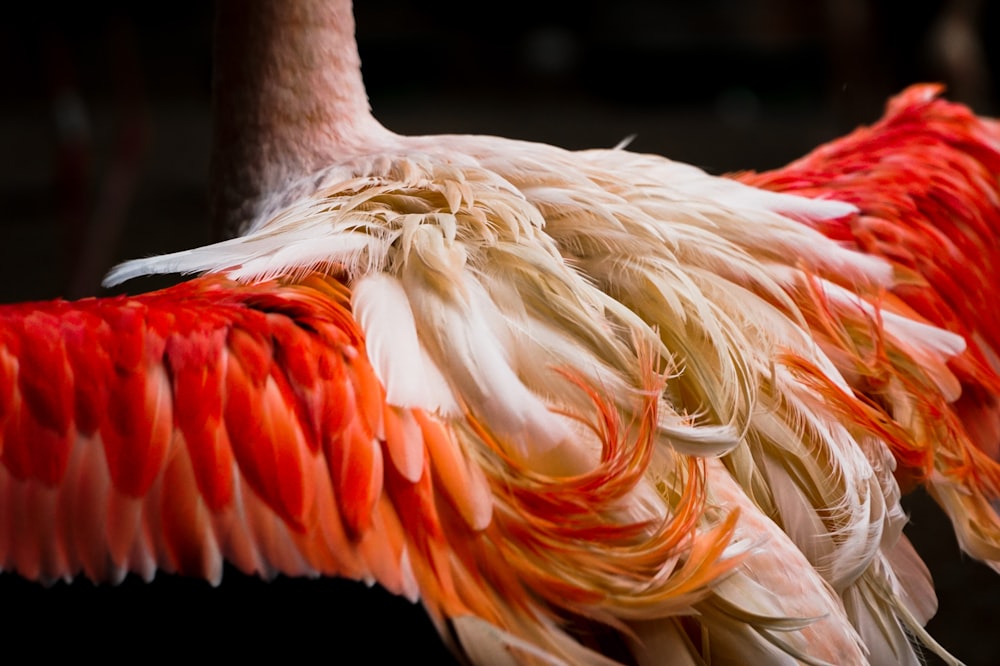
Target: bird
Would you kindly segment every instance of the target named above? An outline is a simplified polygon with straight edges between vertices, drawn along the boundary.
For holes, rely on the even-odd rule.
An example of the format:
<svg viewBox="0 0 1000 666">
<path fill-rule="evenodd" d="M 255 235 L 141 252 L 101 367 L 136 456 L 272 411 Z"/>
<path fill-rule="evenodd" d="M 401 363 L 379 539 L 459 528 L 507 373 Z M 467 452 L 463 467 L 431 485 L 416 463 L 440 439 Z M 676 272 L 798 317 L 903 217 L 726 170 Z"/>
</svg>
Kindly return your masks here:
<svg viewBox="0 0 1000 666">
<path fill-rule="evenodd" d="M 364 580 L 424 606 L 448 648 L 473 663 L 770 663 L 920 663 L 914 639 L 954 661 L 921 627 L 935 610 L 930 577 L 904 536 L 899 496 L 925 484 L 949 513 L 967 553 L 996 566 L 995 328 L 973 305 L 989 296 L 999 131 L 994 124 L 938 99 L 934 87 L 911 88 L 890 104 L 885 121 L 775 172 L 717 177 L 665 158 L 617 149 L 572 152 L 548 145 L 483 136 L 400 136 L 379 125 L 367 108 L 349 2 L 235 5 L 219 2 L 219 24 L 230 40 L 218 53 L 213 215 L 226 240 L 174 254 L 126 262 L 110 272 L 109 284 L 151 273 L 197 274 L 177 287 L 142 295 L 4 306 L 0 356 L 3 447 L 0 453 L 0 567 L 48 583 L 78 575 L 111 582 L 166 570 L 220 582 L 224 560 L 255 575 L 328 575 Z M 941 280 L 957 273 L 978 289 L 967 304 Z M 928 264 L 944 244 L 956 248 L 943 269 Z M 878 150 L 910 161 L 903 178 Z M 930 154 L 955 168 L 921 172 Z M 898 213 L 915 199 L 928 222 Z M 948 213 L 919 204 L 916 187 Z"/>
</svg>

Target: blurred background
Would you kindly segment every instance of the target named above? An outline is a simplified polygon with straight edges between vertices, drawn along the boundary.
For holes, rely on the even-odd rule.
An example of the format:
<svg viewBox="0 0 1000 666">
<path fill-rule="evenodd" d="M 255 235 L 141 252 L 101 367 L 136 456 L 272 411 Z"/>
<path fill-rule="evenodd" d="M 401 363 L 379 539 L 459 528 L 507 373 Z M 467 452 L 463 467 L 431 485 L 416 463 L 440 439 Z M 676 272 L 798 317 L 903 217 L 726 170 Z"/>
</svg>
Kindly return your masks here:
<svg viewBox="0 0 1000 666">
<path fill-rule="evenodd" d="M 1000 3 L 978 0 L 911 2 L 900 0 L 748 0 L 561 2 L 511 0 L 496 6 L 455 2 L 415 3 L 398 0 L 369 0 L 357 6 L 358 38 L 371 102 L 376 116 L 390 129 L 404 134 L 454 132 L 497 134 L 577 148 L 609 147 L 632 135 L 631 148 L 695 164 L 713 173 L 777 167 L 858 125 L 877 120 L 888 97 L 915 81 L 941 81 L 950 97 L 988 115 L 996 115 L 1000 81 Z M 101 295 L 100 278 L 118 260 L 200 245 L 209 239 L 206 208 L 213 3 L 177 0 L 168 5 L 130 2 L 82 3 L 60 11 L 38 4 L 0 26 L 0 246 L 0 301 Z M 136 640 L 179 655 L 200 635 L 221 655 L 252 654 L 281 645 L 285 658 L 308 654 L 318 641 L 360 640 L 396 657 L 426 653 L 445 660 L 423 617 L 401 602 L 336 581 L 288 581 L 267 585 L 232 574 L 218 591 L 196 581 L 163 580 L 150 587 L 134 582 L 113 589 L 77 584 L 45 590 L 9 575 L 0 576 L 0 614 L 6 638 L 52 652 L 63 649 L 99 654 L 113 661 L 130 657 L 120 646 Z M 929 627 L 942 643 L 969 664 L 1000 664 L 1000 577 L 961 556 L 946 521 L 925 497 L 910 498 L 913 540 L 931 566 L 939 589 L 940 611 Z M 341 654 L 340 664 L 366 662 Z M 125 286 L 134 291 L 157 282 Z"/>
</svg>

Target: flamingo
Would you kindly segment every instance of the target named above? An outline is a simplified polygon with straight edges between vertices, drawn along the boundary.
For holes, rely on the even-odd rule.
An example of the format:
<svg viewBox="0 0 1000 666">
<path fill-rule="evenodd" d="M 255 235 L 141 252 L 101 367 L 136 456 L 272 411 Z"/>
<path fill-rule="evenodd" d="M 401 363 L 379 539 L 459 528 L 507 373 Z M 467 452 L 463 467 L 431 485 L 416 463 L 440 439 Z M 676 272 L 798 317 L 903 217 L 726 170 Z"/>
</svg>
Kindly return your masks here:
<svg viewBox="0 0 1000 666">
<path fill-rule="evenodd" d="M 938 248 L 918 240 L 870 185 L 889 168 L 868 147 L 926 146 L 964 166 L 949 179 L 894 179 L 904 187 L 922 186 L 963 223 L 936 229 L 959 253 L 954 263 L 989 295 L 989 281 L 972 260 L 981 249 L 988 269 L 996 204 L 997 128 L 917 87 L 897 100 L 886 122 L 776 173 L 717 178 L 690 166 L 621 149 L 571 152 L 540 144 L 477 136 L 404 137 L 383 128 L 367 110 L 349 2 L 218 6 L 231 46 L 219 59 L 213 212 L 229 240 L 183 252 L 124 263 L 109 274 L 111 284 L 151 273 L 200 274 L 175 288 L 133 297 L 7 306 L 2 334 L 3 440 L 0 473 L 0 564 L 28 578 L 49 582 L 79 575 L 110 582 L 167 570 L 220 582 L 224 560 L 249 573 L 359 578 L 423 605 L 450 650 L 475 663 L 753 662 L 919 663 L 911 637 L 952 660 L 921 628 L 934 611 L 933 587 L 902 532 L 901 492 L 926 484 L 949 512 L 968 553 L 995 566 L 995 329 L 933 286 L 925 267 Z M 900 117 L 912 118 L 912 136 L 892 131 Z"/>
</svg>

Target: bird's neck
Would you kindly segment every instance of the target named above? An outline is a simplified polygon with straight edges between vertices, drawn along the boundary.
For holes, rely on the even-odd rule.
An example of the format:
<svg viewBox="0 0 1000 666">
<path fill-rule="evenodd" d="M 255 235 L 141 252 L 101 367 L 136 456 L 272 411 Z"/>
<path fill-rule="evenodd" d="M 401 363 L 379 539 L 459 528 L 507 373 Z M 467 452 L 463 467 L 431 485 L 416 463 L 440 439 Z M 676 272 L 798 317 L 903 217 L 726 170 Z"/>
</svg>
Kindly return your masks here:
<svg viewBox="0 0 1000 666">
<path fill-rule="evenodd" d="M 297 0 L 290 2 L 267 0 L 217 0 L 213 73 L 213 137 L 210 193 L 212 223 L 217 236 L 232 235 L 258 213 L 262 202 L 294 180 L 357 151 L 375 133 L 384 131 L 371 114 L 362 78 L 350 0 Z"/>
</svg>

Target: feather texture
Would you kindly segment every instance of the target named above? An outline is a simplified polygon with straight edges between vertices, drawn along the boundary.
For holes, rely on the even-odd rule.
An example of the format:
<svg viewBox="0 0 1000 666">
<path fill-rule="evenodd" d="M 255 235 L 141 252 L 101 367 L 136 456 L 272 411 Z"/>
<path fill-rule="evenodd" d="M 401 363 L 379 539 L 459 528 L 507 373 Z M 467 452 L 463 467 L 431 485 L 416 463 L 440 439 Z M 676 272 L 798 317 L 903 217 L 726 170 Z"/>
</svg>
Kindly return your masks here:
<svg viewBox="0 0 1000 666">
<path fill-rule="evenodd" d="M 43 581 L 78 575 L 119 582 L 129 571 L 150 579 L 159 568 L 219 581 L 224 560 L 258 575 L 337 575 L 377 584 L 425 607 L 454 651 L 476 663 L 610 664 L 606 641 L 638 663 L 653 663 L 664 649 L 680 663 L 921 663 L 914 640 L 953 660 L 922 628 L 936 607 L 928 575 L 902 534 L 901 492 L 923 482 L 950 514 L 965 550 L 995 566 L 1000 562 L 998 367 L 1000 324 L 977 304 L 993 296 L 989 267 L 1000 255 L 996 242 L 1000 148 L 996 126 L 935 99 L 935 88 L 913 88 L 891 103 L 885 119 L 776 172 L 720 178 L 664 158 L 617 149 L 576 152 L 489 136 L 402 137 L 383 129 L 366 113 L 353 43 L 337 56 L 354 69 L 334 106 L 351 116 L 330 128 L 331 142 L 258 166 L 264 176 L 236 212 L 254 210 L 240 237 L 184 252 L 126 262 L 108 274 L 108 285 L 151 273 L 207 274 L 172 289 L 136 297 L 0 307 L 0 566 Z M 315 66 L 292 72 L 284 92 L 330 83 Z M 344 4 L 328 15 L 341 42 L 351 24 Z M 918 168 L 915 156 L 949 164 L 948 173 Z M 270 121 L 265 104 L 238 122 Z M 287 151 L 299 138 L 273 127 Z"/>
<path fill-rule="evenodd" d="M 727 472 L 759 511 L 771 517 L 835 596 L 834 607 L 856 626 L 830 629 L 851 643 L 857 631 L 886 642 L 899 658 L 916 659 L 901 618 L 907 613 L 900 600 L 882 602 L 879 611 L 893 618 L 869 635 L 870 614 L 839 606 L 873 586 L 896 585 L 884 557 L 900 537 L 901 516 L 894 479 L 879 471 L 893 468 L 884 433 L 869 412 L 855 409 L 852 385 L 813 335 L 814 298 L 884 327 L 886 336 L 924 330 L 933 334 L 922 348 L 930 359 L 961 353 L 962 339 L 897 313 L 884 325 L 867 295 L 889 287 L 894 277 L 889 262 L 846 249 L 799 220 L 811 214 L 816 224 L 857 209 L 834 203 L 765 194 L 659 158 L 612 150 L 571 153 L 551 147 L 480 137 L 399 138 L 393 152 L 349 160 L 330 168 L 313 196 L 288 211 L 257 222 L 245 237 L 171 258 L 133 261 L 123 271 L 225 271 L 239 280 L 262 280 L 278 272 L 293 278 L 316 265 L 311 256 L 290 251 L 308 227 L 327 246 L 351 249 L 329 257 L 328 267 L 361 291 L 356 300 L 380 348 L 388 349 L 374 314 L 380 307 L 403 315 L 402 343 L 409 356 L 438 369 L 449 390 L 503 452 L 526 470 L 500 474 L 509 481 L 527 472 L 559 476 L 589 473 L 600 460 L 602 440 L 558 413 L 588 413 L 591 398 L 562 389 L 551 368 L 562 368 L 614 398 L 617 409 L 628 415 L 645 391 L 639 358 L 648 353 L 666 380 L 658 401 L 656 438 L 667 451 L 699 457 L 724 456 Z M 706 632 L 720 632 L 717 641 L 756 642 L 764 654 L 806 655 L 815 616 L 746 601 L 760 583 L 746 583 L 705 617 Z M 674 504 L 646 501 L 633 507 L 631 520 L 648 520 Z M 389 361 L 376 361 L 379 379 L 388 386 L 400 386 Z M 735 614 L 759 629 L 739 629 L 727 619 Z M 768 622 L 798 621 L 774 634 Z M 652 608 L 631 620 L 647 622 L 658 617 Z M 250 261 L 234 259 L 245 242 Z M 293 245 L 277 244 L 287 231 Z"/>
<path fill-rule="evenodd" d="M 1000 555 L 1000 520 L 993 505 L 1000 493 L 1000 432 L 997 428 L 998 365 L 995 361 L 999 330 L 994 311 L 981 305 L 995 300 L 993 270 L 1000 252 L 997 231 L 1000 227 L 1000 191 L 995 174 L 1000 170 L 1000 134 L 995 123 L 975 117 L 968 109 L 939 99 L 940 86 L 917 84 L 890 101 L 884 118 L 870 127 L 864 127 L 775 172 L 736 174 L 740 180 L 778 191 L 839 200 L 858 206 L 858 214 L 812 225 L 830 237 L 891 262 L 896 275 L 888 293 L 876 292 L 864 296 L 864 312 L 847 313 L 827 289 L 819 306 L 810 306 L 817 335 L 859 394 L 879 403 L 900 427 L 890 439 L 900 467 L 896 474 L 906 486 L 922 482 L 950 516 L 963 549 L 997 569 Z M 928 330 L 928 325 L 950 332 L 953 336 Z"/>
</svg>

